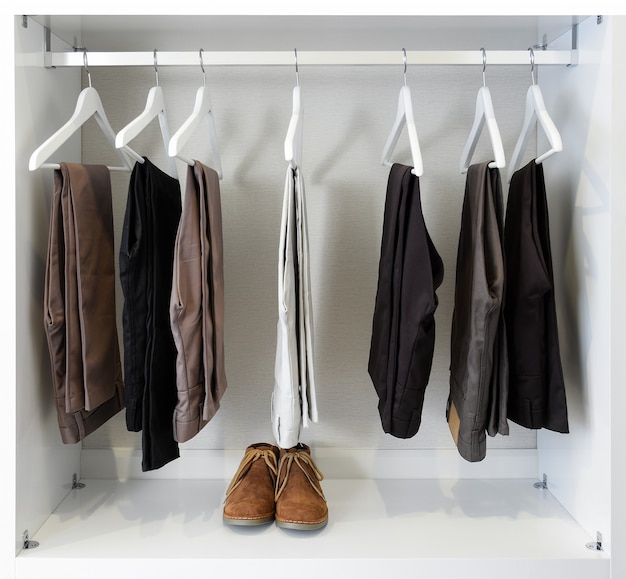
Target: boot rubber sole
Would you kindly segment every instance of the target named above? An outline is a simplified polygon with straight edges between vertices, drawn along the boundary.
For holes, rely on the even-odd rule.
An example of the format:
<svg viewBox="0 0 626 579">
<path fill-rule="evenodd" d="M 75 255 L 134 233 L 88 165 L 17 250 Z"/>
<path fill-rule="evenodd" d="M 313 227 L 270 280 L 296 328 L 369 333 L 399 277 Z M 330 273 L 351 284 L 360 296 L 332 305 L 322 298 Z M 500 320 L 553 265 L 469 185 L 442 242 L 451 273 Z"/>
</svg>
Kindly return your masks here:
<svg viewBox="0 0 626 579">
<path fill-rule="evenodd" d="M 281 521 L 276 518 L 276 525 L 282 528 L 298 530 L 316 530 L 324 527 L 327 523 L 327 519 L 320 522 L 314 523 L 305 523 L 299 522 Z"/>
<path fill-rule="evenodd" d="M 223 515 L 223 522 L 228 525 L 239 526 L 254 526 L 266 524 L 270 523 L 274 521 L 274 517 L 270 517 L 251 519 L 243 519 L 230 518 Z"/>
</svg>

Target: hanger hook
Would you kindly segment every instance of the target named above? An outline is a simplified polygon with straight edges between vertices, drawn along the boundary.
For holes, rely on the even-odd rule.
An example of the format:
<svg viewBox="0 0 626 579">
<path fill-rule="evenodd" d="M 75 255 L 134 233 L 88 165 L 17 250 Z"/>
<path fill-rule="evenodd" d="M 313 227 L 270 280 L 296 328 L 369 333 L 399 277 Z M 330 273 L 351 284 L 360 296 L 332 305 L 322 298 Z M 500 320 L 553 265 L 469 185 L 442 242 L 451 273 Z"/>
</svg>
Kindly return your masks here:
<svg viewBox="0 0 626 579">
<path fill-rule="evenodd" d="M 486 52 L 484 48 L 481 48 L 482 55 L 483 71 L 482 69 L 483 81 L 483 86 L 486 86 L 485 71 L 486 73 Z"/>
<path fill-rule="evenodd" d="M 531 74 L 532 84 L 535 85 L 534 66 L 534 52 L 532 48 L 528 48 L 530 58 L 531 68 Z"/>
<path fill-rule="evenodd" d="M 203 72 L 203 78 L 204 86 L 206 86 L 206 72 L 204 66 L 202 52 L 203 54 L 203 48 L 200 48 L 199 51 L 200 64 L 202 72 Z"/>
<path fill-rule="evenodd" d="M 405 48 L 402 48 L 403 55 L 404 71 L 404 84 L 406 87 L 407 83 L 407 57 Z"/>
<path fill-rule="evenodd" d="M 86 70 L 88 77 L 89 87 L 92 87 L 92 84 L 91 75 L 88 67 L 87 52 L 86 48 L 83 52 L 83 58 L 84 66 Z"/>
<path fill-rule="evenodd" d="M 298 63 L 297 50 L 295 47 L 294 50 L 295 61 L 296 81 L 296 85 L 299 86 L 299 74 Z"/>
<path fill-rule="evenodd" d="M 156 86 L 159 86 L 159 78 L 157 62 L 157 49 L 154 49 L 153 55 L 155 72 L 156 78 Z"/>
</svg>

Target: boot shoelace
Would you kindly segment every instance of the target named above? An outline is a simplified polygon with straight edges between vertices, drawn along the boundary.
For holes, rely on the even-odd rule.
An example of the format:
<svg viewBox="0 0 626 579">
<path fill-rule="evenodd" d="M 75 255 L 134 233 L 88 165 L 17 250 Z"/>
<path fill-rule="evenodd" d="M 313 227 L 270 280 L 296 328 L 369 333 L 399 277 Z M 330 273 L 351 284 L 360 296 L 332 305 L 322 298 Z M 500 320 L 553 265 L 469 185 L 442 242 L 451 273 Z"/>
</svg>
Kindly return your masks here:
<svg viewBox="0 0 626 579">
<path fill-rule="evenodd" d="M 256 460 L 263 459 L 273 476 L 274 481 L 278 474 L 278 467 L 275 453 L 267 449 L 257 449 L 250 449 L 245 455 L 226 492 L 226 498 L 240 485 L 248 471 Z"/>
<path fill-rule="evenodd" d="M 285 464 L 285 472 L 283 480 L 277 487 L 275 495 L 276 501 L 280 497 L 287 483 L 292 466 L 295 463 L 304 474 L 312 487 L 319 496 L 325 501 L 326 500 L 319 484 L 324 478 L 322 473 L 313 461 L 310 455 L 304 452 L 297 451 L 286 453 L 281 460 L 279 474 L 282 470 Z M 304 467 L 304 465 L 309 465 L 314 475 L 313 479 L 308 471 Z M 277 478 L 280 480 L 280 473 Z"/>
</svg>

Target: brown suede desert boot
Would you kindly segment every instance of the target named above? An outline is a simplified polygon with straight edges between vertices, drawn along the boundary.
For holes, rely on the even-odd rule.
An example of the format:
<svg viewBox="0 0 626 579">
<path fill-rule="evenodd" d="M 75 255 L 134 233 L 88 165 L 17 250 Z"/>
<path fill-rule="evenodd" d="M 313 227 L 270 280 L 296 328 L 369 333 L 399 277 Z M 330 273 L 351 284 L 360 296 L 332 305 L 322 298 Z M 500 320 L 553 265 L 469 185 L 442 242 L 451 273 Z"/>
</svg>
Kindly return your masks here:
<svg viewBox="0 0 626 579">
<path fill-rule="evenodd" d="M 275 518 L 277 526 L 284 528 L 303 530 L 313 530 L 318 529 L 326 525 L 328 517 L 328 507 L 320 483 L 324 477 L 313 461 L 310 454 L 310 448 L 300 442 L 298 445 L 289 449 L 280 449 L 280 458 L 279 469 L 276 486 L 276 511 Z"/>
<path fill-rule="evenodd" d="M 223 513 L 223 522 L 230 525 L 243 525 L 248 526 L 265 524 L 273 521 L 275 514 L 275 485 L 279 454 L 279 449 L 272 445 L 264 443 L 257 443 L 248 447 L 238 469 L 227 490 Z"/>
</svg>

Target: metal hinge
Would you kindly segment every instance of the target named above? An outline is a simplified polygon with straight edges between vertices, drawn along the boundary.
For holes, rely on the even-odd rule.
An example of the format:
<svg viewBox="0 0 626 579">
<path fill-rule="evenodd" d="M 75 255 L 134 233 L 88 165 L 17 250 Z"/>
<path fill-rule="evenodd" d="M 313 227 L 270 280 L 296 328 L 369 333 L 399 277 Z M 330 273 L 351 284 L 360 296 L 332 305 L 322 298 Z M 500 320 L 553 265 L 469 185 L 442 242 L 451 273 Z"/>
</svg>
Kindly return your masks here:
<svg viewBox="0 0 626 579">
<path fill-rule="evenodd" d="M 26 15 L 22 15 L 22 21 L 21 23 L 23 28 L 28 28 L 28 16 Z"/>
</svg>

